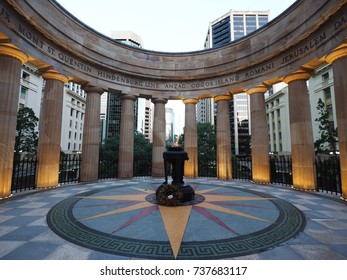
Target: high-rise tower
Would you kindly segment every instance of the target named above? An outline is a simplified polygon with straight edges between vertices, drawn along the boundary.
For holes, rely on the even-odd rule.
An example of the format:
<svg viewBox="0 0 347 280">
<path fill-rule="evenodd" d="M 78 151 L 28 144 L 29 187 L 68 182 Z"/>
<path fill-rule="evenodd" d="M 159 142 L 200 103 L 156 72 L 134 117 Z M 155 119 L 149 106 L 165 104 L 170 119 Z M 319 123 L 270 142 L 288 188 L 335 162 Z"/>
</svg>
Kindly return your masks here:
<svg viewBox="0 0 347 280">
<path fill-rule="evenodd" d="M 265 25 L 269 20 L 269 11 L 238 11 L 230 10 L 228 13 L 209 23 L 209 27 L 204 45 L 205 49 L 219 47 L 227 44 L 233 41 L 240 39 Z M 249 147 L 249 132 L 250 126 L 249 109 L 249 99 L 247 93 L 242 93 L 233 96 L 233 100 L 230 101 L 230 118 L 232 150 L 233 154 L 243 154 L 248 153 Z M 209 101 L 201 100 L 201 105 L 197 107 L 197 116 L 203 116 L 208 115 L 206 112 L 214 112 L 213 108 L 207 108 L 207 106 L 214 106 L 213 100 Z M 210 120 L 205 119 L 208 122 L 214 123 L 214 118 L 210 118 Z M 204 112 L 200 111 L 202 110 L 207 110 Z"/>
</svg>

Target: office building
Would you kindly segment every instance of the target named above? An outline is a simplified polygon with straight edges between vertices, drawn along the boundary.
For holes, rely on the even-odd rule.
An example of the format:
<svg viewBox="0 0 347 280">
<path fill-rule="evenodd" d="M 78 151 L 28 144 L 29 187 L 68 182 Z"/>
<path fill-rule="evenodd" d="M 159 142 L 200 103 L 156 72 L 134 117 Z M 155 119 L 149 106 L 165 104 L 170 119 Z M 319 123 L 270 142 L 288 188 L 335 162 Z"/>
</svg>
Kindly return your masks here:
<svg viewBox="0 0 347 280">
<path fill-rule="evenodd" d="M 65 84 L 64 91 L 64 101 L 62 122 L 62 126 L 69 129 L 63 129 L 61 135 L 61 150 L 66 153 L 81 153 L 82 151 L 83 131 L 85 111 L 86 99 L 86 93 L 82 90 L 81 85 L 71 82 Z"/>
<path fill-rule="evenodd" d="M 141 48 L 143 47 L 143 43 L 141 37 L 138 35 L 130 31 L 112 31 L 111 34 L 111 38 L 115 39 L 117 41 L 122 43 L 133 47 L 137 47 Z"/>
<path fill-rule="evenodd" d="M 19 100 L 19 107 L 28 107 L 32 109 L 38 119 L 40 115 L 40 108 L 42 95 L 43 85 L 43 79 L 39 73 L 38 73 L 37 69 L 29 64 L 26 64 L 22 66 L 20 85 Z"/>
<path fill-rule="evenodd" d="M 82 149 L 83 127 L 85 108 L 86 96 L 85 92 L 81 89 L 81 86 L 72 82 L 65 84 L 63 102 L 63 115 L 59 117 L 62 118 L 62 125 L 68 129 L 62 130 L 60 145 L 62 151 L 66 153 L 79 153 Z M 40 118 L 42 94 L 45 84 L 44 80 L 35 67 L 29 64 L 24 64 L 22 70 L 19 97 L 19 107 L 28 107 L 32 109 L 37 117 Z"/>
<path fill-rule="evenodd" d="M 101 142 L 105 142 L 105 139 L 119 135 L 120 131 L 121 109 L 122 101 L 118 93 L 110 92 L 105 92 L 101 98 L 100 122 L 101 132 Z M 144 135 L 146 139 L 152 141 L 152 123 L 153 105 L 150 100 L 143 98 L 137 98 L 135 105 L 135 113 L 134 126 L 136 130 Z M 140 36 L 130 31 L 112 31 L 111 36 L 114 40 L 133 47 L 143 48 L 142 40 Z"/>
<path fill-rule="evenodd" d="M 269 19 L 269 11 L 238 11 L 230 10 L 228 13 L 209 23 L 209 26 L 204 45 L 205 49 L 220 47 L 239 39 L 249 34 L 268 23 Z M 234 154 L 248 154 L 250 149 L 249 135 L 250 127 L 249 96 L 245 93 L 241 93 L 233 96 L 233 101 L 230 101 L 230 117 L 232 152 Z M 212 108 L 214 102 L 212 101 L 201 101 L 207 105 L 201 105 L 197 106 L 197 115 L 199 117 L 198 121 L 204 121 L 214 123 L 214 118 L 199 118 L 201 116 L 208 116 L 210 112 L 215 112 Z M 200 111 L 207 110 L 204 112 Z M 206 108 L 212 106 L 208 109 Z"/>
<path fill-rule="evenodd" d="M 286 155 L 291 153 L 290 126 L 289 114 L 288 87 L 285 87 L 280 90 L 270 94 L 265 100 L 266 108 L 267 121 L 268 125 L 269 141 L 269 150 L 271 154 L 275 154 Z"/>
<path fill-rule="evenodd" d="M 276 154 L 285 155 L 291 153 L 290 128 L 288 92 L 288 87 L 285 87 L 278 91 L 275 89 L 273 93 L 266 97 L 265 101 L 266 105 L 267 118 L 269 135 L 269 152 Z M 329 113 L 329 120 L 333 128 L 337 127 L 336 109 L 335 100 L 333 76 L 332 66 L 329 64 L 328 64 L 316 69 L 307 83 L 309 95 L 311 116 L 314 142 L 320 139 L 320 124 L 317 120 L 319 117 L 319 111 L 317 108 L 319 98 L 323 101 L 326 109 Z M 329 150 L 328 144 L 326 144 L 324 148 Z M 335 149 L 339 150 L 338 142 Z"/>
<path fill-rule="evenodd" d="M 165 137 L 167 142 L 170 144 L 170 143 L 174 143 L 175 139 L 175 129 L 174 125 L 175 121 L 175 117 L 174 112 L 172 108 L 165 108 L 165 113 L 166 129 L 166 133 Z"/>
</svg>

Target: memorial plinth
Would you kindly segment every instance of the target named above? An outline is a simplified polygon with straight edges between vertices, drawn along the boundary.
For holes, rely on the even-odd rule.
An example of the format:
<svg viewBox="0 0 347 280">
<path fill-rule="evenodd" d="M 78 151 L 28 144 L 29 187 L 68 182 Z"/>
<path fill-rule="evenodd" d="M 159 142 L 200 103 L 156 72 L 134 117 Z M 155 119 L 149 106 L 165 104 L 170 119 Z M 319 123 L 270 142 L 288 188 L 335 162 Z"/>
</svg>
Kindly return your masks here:
<svg viewBox="0 0 347 280">
<path fill-rule="evenodd" d="M 165 180 L 163 184 L 159 186 L 156 192 L 156 196 L 159 203 L 163 200 L 163 196 L 168 205 L 177 205 L 182 202 L 187 202 L 193 200 L 195 196 L 195 193 L 193 189 L 190 185 L 184 185 L 183 177 L 184 173 L 184 162 L 189 159 L 187 152 L 184 151 L 182 147 L 178 146 L 173 146 L 168 148 L 168 150 L 163 153 L 164 164 L 165 174 Z M 171 184 L 168 182 L 168 178 L 171 174 L 172 180 Z M 175 200 L 175 203 L 170 204 L 170 199 Z"/>
</svg>

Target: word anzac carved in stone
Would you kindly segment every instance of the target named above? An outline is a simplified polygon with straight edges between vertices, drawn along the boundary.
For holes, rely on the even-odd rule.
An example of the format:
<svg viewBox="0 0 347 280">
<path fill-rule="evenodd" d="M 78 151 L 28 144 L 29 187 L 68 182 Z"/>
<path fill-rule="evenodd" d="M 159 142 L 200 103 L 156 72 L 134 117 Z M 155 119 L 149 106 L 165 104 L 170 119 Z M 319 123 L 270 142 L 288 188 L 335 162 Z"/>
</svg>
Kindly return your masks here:
<svg viewBox="0 0 347 280">
<path fill-rule="evenodd" d="M 174 91 L 197 90 L 227 86 L 245 80 L 251 79 L 271 71 L 278 67 L 288 64 L 310 53 L 323 44 L 334 34 L 345 27 L 347 23 L 347 13 L 345 13 L 325 28 L 316 36 L 302 45 L 296 48 L 288 54 L 282 57 L 278 62 L 272 62 L 256 67 L 245 72 L 236 73 L 228 76 L 212 79 L 191 82 L 187 81 L 181 82 L 170 82 L 150 81 L 124 76 L 118 73 L 113 73 L 106 70 L 94 68 L 86 61 L 76 59 L 72 55 L 65 53 L 61 50 L 55 48 L 39 34 L 23 25 L 21 22 L 16 20 L 2 4 L 0 4 L 0 19 L 4 24 L 12 27 L 25 40 L 50 57 L 68 66 L 73 69 L 86 73 L 91 76 L 121 85 L 141 88 Z"/>
</svg>

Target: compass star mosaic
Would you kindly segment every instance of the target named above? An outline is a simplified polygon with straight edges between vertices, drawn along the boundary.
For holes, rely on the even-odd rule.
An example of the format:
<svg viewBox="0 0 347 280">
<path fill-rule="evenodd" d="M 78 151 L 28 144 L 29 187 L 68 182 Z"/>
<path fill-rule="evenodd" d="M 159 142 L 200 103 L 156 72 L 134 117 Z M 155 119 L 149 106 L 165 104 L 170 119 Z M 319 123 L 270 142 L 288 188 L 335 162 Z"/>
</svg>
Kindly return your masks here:
<svg viewBox="0 0 347 280">
<path fill-rule="evenodd" d="M 195 200 L 175 207 L 162 206 L 158 204 L 155 198 L 155 190 L 159 185 L 145 182 L 141 184 L 132 184 L 102 188 L 77 195 L 64 200 L 51 209 L 47 216 L 48 225 L 56 234 L 69 241 L 78 245 L 102 252 L 118 255 L 147 259 L 214 259 L 229 258 L 256 253 L 273 248 L 298 235 L 303 229 L 305 225 L 305 219 L 301 211 L 286 201 L 266 194 L 235 186 L 225 186 L 217 184 L 199 183 L 191 185 L 196 193 Z"/>
</svg>

